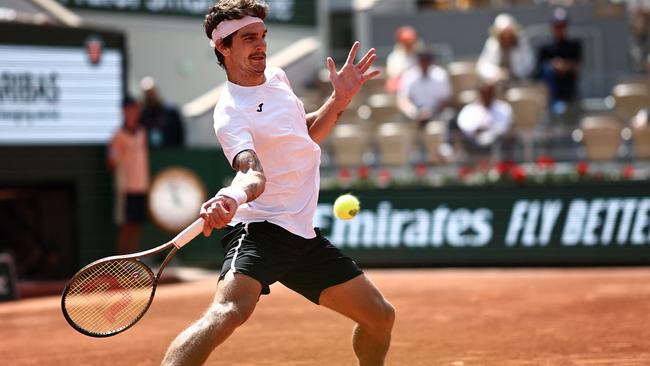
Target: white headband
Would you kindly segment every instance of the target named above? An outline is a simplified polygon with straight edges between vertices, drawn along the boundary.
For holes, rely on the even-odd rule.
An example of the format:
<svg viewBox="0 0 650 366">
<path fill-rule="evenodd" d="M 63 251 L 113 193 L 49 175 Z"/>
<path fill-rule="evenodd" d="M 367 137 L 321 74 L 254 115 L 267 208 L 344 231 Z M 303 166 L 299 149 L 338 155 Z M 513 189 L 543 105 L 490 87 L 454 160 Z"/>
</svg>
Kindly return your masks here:
<svg viewBox="0 0 650 366">
<path fill-rule="evenodd" d="M 216 26 L 212 32 L 210 44 L 213 49 L 218 42 L 242 28 L 248 25 L 255 23 L 263 23 L 263 20 L 257 17 L 249 16 L 248 15 L 240 19 L 229 20 L 225 20 L 221 22 Z"/>
</svg>

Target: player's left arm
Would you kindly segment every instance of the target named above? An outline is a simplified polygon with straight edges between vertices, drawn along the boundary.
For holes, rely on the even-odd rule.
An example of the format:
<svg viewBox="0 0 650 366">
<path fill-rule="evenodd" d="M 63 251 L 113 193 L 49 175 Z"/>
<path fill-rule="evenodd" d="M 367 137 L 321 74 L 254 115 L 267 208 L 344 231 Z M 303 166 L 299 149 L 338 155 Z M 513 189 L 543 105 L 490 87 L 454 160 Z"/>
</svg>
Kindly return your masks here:
<svg viewBox="0 0 650 366">
<path fill-rule="evenodd" d="M 335 63 L 331 57 L 327 57 L 327 65 L 330 75 L 330 80 L 333 87 L 333 91 L 329 98 L 318 110 L 307 115 L 306 121 L 310 136 L 315 142 L 320 143 L 327 137 L 341 115 L 352 99 L 358 92 L 363 84 L 368 80 L 378 76 L 380 72 L 376 70 L 369 72 L 368 71 L 375 61 L 376 57 L 375 49 L 370 49 L 362 58 L 358 63 L 354 63 L 360 44 L 357 40 L 352 47 L 347 58 L 346 62 L 338 72 Z"/>
</svg>

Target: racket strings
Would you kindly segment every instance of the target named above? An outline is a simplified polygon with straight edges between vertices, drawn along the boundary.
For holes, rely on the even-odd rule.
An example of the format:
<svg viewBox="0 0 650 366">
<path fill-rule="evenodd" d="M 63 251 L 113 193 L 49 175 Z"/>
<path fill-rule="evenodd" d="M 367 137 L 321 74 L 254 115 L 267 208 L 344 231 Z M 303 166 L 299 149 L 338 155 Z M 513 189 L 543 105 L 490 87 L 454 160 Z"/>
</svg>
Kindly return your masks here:
<svg viewBox="0 0 650 366">
<path fill-rule="evenodd" d="M 70 284 L 64 300 L 66 312 L 72 321 L 79 327 L 91 333 L 100 334 L 108 334 L 119 330 L 132 324 L 139 319 L 148 306 L 154 286 L 154 280 L 153 275 L 143 263 L 131 260 L 118 259 L 99 263 L 77 274 Z"/>
</svg>

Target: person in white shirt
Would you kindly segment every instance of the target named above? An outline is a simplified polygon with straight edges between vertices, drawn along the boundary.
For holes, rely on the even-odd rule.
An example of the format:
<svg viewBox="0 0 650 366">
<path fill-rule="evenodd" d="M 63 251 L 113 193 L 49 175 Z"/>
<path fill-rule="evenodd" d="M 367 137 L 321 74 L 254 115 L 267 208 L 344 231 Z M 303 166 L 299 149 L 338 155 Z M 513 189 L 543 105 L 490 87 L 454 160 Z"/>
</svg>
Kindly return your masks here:
<svg viewBox="0 0 650 366">
<path fill-rule="evenodd" d="M 410 26 L 400 26 L 395 32 L 395 45 L 387 57 L 386 66 L 386 72 L 387 78 L 386 87 L 386 91 L 390 93 L 395 93 L 400 87 L 403 73 L 417 64 L 416 54 L 418 43 L 418 35 L 416 30 Z"/>
<path fill-rule="evenodd" d="M 482 81 L 479 87 L 480 97 L 478 101 L 468 104 L 462 108 L 458 116 L 457 121 L 458 126 L 465 136 L 470 145 L 467 147 L 471 155 L 478 155 L 481 160 L 490 160 L 489 155 L 493 145 L 503 139 L 511 129 L 512 123 L 512 107 L 506 102 L 495 99 L 496 82 L 492 81 Z"/>
<path fill-rule="evenodd" d="M 335 247 L 312 226 L 319 190 L 320 143 L 325 139 L 353 97 L 367 80 L 377 76 L 379 72 L 369 70 L 376 58 L 375 50 L 371 49 L 355 64 L 355 58 L 360 45 L 355 42 L 343 67 L 338 72 L 332 58 L 326 59 L 334 92 L 317 112 L 306 114 L 282 70 L 266 67 L 266 28 L 263 21 L 268 13 L 268 5 L 260 0 L 222 0 L 210 8 L 204 22 L 205 31 L 213 46 L 219 62 L 226 71 L 228 83 L 215 108 L 214 118 L 216 134 L 226 157 L 237 173 L 231 185 L 220 190 L 215 197 L 204 203 L 200 215 L 205 220 L 204 234 L 209 236 L 213 229 L 224 229 L 223 245 L 225 255 L 214 301 L 202 317 L 177 336 L 168 349 L 162 365 L 201 365 L 214 349 L 251 315 L 261 295 L 270 293 L 270 284 L 278 281 L 315 303 L 340 313 L 356 322 L 353 338 L 353 347 L 361 365 L 383 365 L 389 346 L 395 310 L 352 260 Z"/>
<path fill-rule="evenodd" d="M 424 126 L 427 122 L 440 116 L 441 112 L 449 105 L 449 100 L 451 96 L 451 87 L 448 74 L 444 68 L 434 64 L 434 57 L 433 52 L 427 49 L 423 49 L 418 52 L 418 62 L 417 66 L 410 69 L 404 74 L 402 83 L 397 96 L 397 100 L 398 106 L 404 115 L 410 119 L 418 122 L 420 128 Z"/>
<path fill-rule="evenodd" d="M 490 35 L 486 41 L 482 51 L 477 62 L 477 71 L 480 77 L 487 79 L 494 79 L 504 82 L 529 78 L 535 66 L 535 57 L 527 39 L 521 31 L 520 27 L 515 18 L 508 14 L 500 14 L 495 19 L 493 24 L 490 29 Z"/>
</svg>

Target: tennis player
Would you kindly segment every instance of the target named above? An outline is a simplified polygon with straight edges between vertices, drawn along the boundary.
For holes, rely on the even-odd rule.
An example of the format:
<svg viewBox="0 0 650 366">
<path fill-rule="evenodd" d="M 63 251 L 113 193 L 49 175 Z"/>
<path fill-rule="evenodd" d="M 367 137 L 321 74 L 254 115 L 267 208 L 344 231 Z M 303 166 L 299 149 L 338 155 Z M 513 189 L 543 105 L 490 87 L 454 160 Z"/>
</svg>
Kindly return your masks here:
<svg viewBox="0 0 650 366">
<path fill-rule="evenodd" d="M 200 215 L 205 219 L 204 234 L 209 236 L 213 229 L 225 228 L 223 243 L 225 256 L 214 300 L 205 314 L 177 337 L 170 345 L 162 365 L 201 365 L 216 347 L 249 318 L 262 294 L 269 294 L 269 285 L 278 281 L 313 302 L 333 310 L 355 321 L 352 344 L 360 365 L 383 365 L 388 348 L 395 315 L 394 309 L 354 262 L 339 251 L 312 226 L 319 190 L 320 143 L 325 139 L 340 115 L 365 81 L 377 76 L 379 71 L 369 71 L 376 58 L 374 49 L 369 51 L 355 64 L 359 43 L 354 44 L 343 67 L 338 72 L 332 58 L 326 59 L 334 92 L 318 111 L 306 115 L 302 104 L 293 92 L 285 74 L 281 69 L 266 67 L 266 28 L 263 21 L 268 13 L 268 6 L 260 0 L 221 0 L 210 8 L 204 23 L 205 31 L 213 46 L 220 65 L 225 69 L 228 80 L 214 111 L 215 130 L 225 155 L 237 173 L 231 185 L 220 190 L 215 197 L 205 202 Z"/>
</svg>

